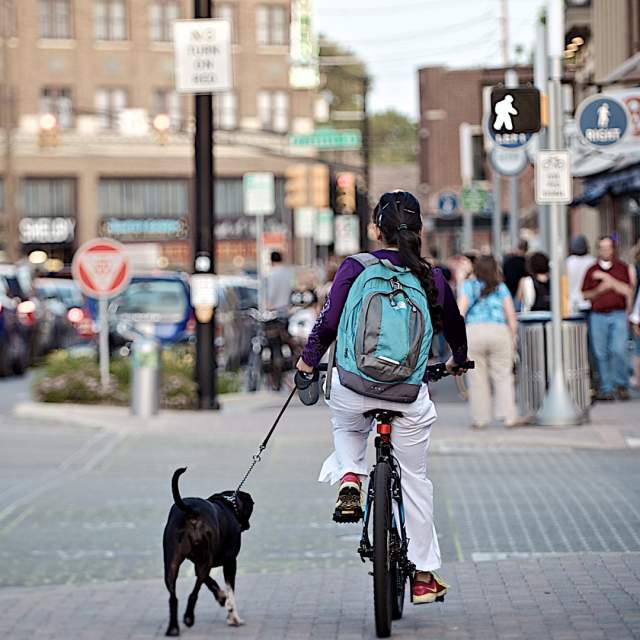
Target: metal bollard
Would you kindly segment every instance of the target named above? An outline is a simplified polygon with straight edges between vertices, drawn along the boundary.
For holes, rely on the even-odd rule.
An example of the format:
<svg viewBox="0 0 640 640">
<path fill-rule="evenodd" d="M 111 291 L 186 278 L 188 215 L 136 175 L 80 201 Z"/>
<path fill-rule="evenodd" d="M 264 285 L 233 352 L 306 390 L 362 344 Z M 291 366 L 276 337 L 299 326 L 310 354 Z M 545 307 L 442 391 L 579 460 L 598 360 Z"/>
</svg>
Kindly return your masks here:
<svg viewBox="0 0 640 640">
<path fill-rule="evenodd" d="M 131 415 L 142 417 L 149 417 L 157 414 L 159 410 L 160 392 L 160 346 L 157 340 L 146 336 L 138 335 L 133 341 L 131 355 L 132 378 L 131 385 Z"/>
</svg>

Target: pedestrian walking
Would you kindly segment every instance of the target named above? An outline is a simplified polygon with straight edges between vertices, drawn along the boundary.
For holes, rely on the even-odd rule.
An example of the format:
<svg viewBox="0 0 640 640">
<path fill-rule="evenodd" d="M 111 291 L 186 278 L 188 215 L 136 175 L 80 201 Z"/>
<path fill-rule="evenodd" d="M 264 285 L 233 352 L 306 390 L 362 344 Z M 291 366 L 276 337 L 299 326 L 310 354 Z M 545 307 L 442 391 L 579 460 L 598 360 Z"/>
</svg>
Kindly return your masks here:
<svg viewBox="0 0 640 640">
<path fill-rule="evenodd" d="M 274 250 L 271 254 L 271 268 L 265 280 L 266 294 L 266 303 L 267 309 L 278 312 L 283 318 L 287 317 L 290 304 L 291 294 L 293 290 L 294 278 L 293 270 L 290 267 L 283 264 L 283 258 L 280 252 Z"/>
<path fill-rule="evenodd" d="M 587 239 L 582 234 L 573 238 L 570 243 L 570 254 L 566 260 L 566 269 L 568 284 L 568 296 L 569 312 L 573 314 L 588 314 L 591 308 L 591 302 L 585 299 L 582 290 L 582 286 L 587 270 L 595 263 L 596 259 L 590 254 Z"/>
<path fill-rule="evenodd" d="M 633 327 L 634 355 L 633 368 L 633 375 L 630 384 L 636 388 L 640 388 L 640 242 L 635 246 L 634 260 L 636 281 L 635 294 L 635 300 L 630 317 L 630 321 Z"/>
<path fill-rule="evenodd" d="M 527 269 L 530 275 L 520 280 L 516 299 L 520 306 L 521 312 L 538 311 L 550 311 L 551 307 L 550 277 L 549 260 L 543 252 L 536 252 L 529 256 L 527 260 Z"/>
<path fill-rule="evenodd" d="M 591 302 L 592 308 L 589 319 L 589 332 L 591 344 L 597 364 L 599 380 L 599 387 L 596 399 L 602 401 L 614 401 L 615 395 L 622 400 L 627 400 L 629 396 L 629 372 L 630 368 L 627 349 L 628 331 L 628 323 L 627 312 L 632 294 L 632 277 L 630 267 L 617 257 L 616 241 L 609 235 L 601 238 L 598 244 L 598 261 L 586 271 L 582 287 L 584 298 Z"/>
<path fill-rule="evenodd" d="M 497 262 L 492 256 L 479 256 L 474 265 L 475 278 L 464 281 L 458 307 L 466 319 L 469 355 L 476 363 L 474 374 L 468 378 L 470 403 L 473 428 L 480 429 L 488 426 L 492 415 L 492 402 L 491 387 L 493 387 L 494 416 L 504 420 L 505 428 L 521 425 L 525 422 L 518 416 L 515 399 L 513 367 L 517 336 L 517 322 L 513 300 L 507 287 L 501 279 Z"/>
<path fill-rule="evenodd" d="M 518 243 L 518 247 L 513 252 L 506 256 L 503 262 L 503 271 L 505 283 L 513 299 L 515 300 L 517 293 L 520 280 L 528 275 L 526 263 L 526 255 L 528 252 L 528 242 L 523 239 Z"/>
</svg>

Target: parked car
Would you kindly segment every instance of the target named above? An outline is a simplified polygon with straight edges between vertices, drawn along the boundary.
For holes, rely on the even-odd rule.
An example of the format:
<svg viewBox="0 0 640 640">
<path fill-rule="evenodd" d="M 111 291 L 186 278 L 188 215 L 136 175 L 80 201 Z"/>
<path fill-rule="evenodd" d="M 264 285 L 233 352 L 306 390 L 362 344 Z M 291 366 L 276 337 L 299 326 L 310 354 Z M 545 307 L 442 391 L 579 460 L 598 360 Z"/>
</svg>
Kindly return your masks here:
<svg viewBox="0 0 640 640">
<path fill-rule="evenodd" d="M 163 272 L 159 274 L 137 275 L 133 277 L 127 289 L 109 303 L 109 328 L 111 348 L 115 350 L 128 346 L 131 339 L 130 328 L 146 325 L 153 336 L 157 338 L 163 346 L 171 345 L 190 340 L 194 332 L 195 322 L 190 302 L 189 284 L 186 275 L 178 272 Z"/>
<path fill-rule="evenodd" d="M 93 321 L 86 309 L 85 298 L 77 285 L 73 280 L 66 278 L 49 278 L 41 277 L 34 281 L 35 290 L 52 315 L 54 323 L 53 332 L 53 348 L 66 348 L 84 343 L 95 338 L 95 329 Z"/>
<path fill-rule="evenodd" d="M 23 375 L 29 363 L 27 328 L 19 321 L 17 309 L 18 303 L 10 296 L 5 280 L 0 277 L 0 376 L 5 376 L 11 374 Z"/>
<path fill-rule="evenodd" d="M 29 363 L 33 362 L 36 358 L 45 354 L 52 348 L 54 324 L 53 316 L 36 293 L 33 286 L 31 267 L 27 264 L 12 265 L 3 263 L 0 267 L 0 278 L 3 282 L 6 294 L 17 302 L 16 311 L 20 322 L 25 329 L 28 341 Z"/>
</svg>

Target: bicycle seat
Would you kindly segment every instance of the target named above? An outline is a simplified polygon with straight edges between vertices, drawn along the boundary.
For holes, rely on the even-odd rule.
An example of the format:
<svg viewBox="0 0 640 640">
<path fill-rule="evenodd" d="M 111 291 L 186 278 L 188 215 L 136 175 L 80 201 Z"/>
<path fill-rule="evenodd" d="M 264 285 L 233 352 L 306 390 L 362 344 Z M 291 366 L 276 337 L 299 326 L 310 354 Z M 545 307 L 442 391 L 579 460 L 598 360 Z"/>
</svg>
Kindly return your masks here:
<svg viewBox="0 0 640 640">
<path fill-rule="evenodd" d="M 404 414 L 402 412 L 385 409 L 373 409 L 364 413 L 363 415 L 368 418 L 372 418 L 379 419 L 386 422 L 390 422 L 393 418 L 398 417 L 403 417 Z"/>
</svg>

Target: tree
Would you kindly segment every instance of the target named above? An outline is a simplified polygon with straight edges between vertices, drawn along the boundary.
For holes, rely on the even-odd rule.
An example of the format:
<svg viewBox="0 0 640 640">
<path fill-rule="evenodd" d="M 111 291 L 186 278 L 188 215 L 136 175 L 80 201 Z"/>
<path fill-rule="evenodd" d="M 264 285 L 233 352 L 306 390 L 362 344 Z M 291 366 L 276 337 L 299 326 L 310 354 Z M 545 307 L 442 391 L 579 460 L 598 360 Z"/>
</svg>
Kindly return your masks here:
<svg viewBox="0 0 640 640">
<path fill-rule="evenodd" d="M 417 152 L 417 125 L 409 117 L 394 110 L 388 110 L 384 112 L 374 114 L 370 119 L 371 143 L 371 158 L 373 164 L 404 164 L 416 162 Z"/>
</svg>

